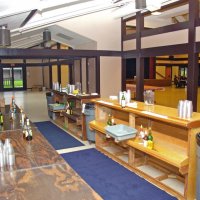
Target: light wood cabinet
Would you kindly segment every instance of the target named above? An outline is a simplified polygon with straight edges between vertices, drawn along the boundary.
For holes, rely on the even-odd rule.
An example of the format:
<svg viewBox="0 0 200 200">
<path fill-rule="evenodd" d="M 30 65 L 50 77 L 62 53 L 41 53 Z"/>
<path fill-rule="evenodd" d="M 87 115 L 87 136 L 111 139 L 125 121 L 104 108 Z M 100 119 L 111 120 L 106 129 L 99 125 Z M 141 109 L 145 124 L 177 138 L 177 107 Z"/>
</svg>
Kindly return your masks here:
<svg viewBox="0 0 200 200">
<path fill-rule="evenodd" d="M 122 109 L 118 102 L 105 99 L 101 99 L 96 101 L 95 100 L 96 108 L 95 120 L 90 123 L 90 128 L 96 130 L 96 148 L 128 168 L 142 176 L 149 181 L 165 190 L 180 199 L 195 200 L 196 176 L 196 135 L 200 130 L 200 113 L 193 113 L 192 119 L 179 119 L 176 109 L 157 105 L 149 106 L 141 102 L 137 102 L 137 107 L 130 106 Z M 143 142 L 138 136 L 132 139 L 117 143 L 111 138 L 107 138 L 105 129 L 108 116 L 108 114 L 112 114 L 115 120 L 116 124 L 123 124 L 128 125 L 137 129 L 142 125 L 145 128 L 151 127 L 154 140 L 154 147 L 152 150 L 144 147 Z"/>
<path fill-rule="evenodd" d="M 54 102 L 65 103 L 68 101 L 69 102 L 73 102 L 72 114 L 67 114 L 66 111 L 67 110 L 55 111 L 57 118 L 56 116 L 55 122 L 67 130 L 71 133 L 83 140 L 87 140 L 86 125 L 86 121 L 84 113 L 82 113 L 82 105 L 88 103 L 90 103 L 93 99 L 101 97 L 98 95 L 74 95 L 66 94 L 65 92 L 61 92 L 54 90 L 53 89 L 54 98 Z"/>
</svg>

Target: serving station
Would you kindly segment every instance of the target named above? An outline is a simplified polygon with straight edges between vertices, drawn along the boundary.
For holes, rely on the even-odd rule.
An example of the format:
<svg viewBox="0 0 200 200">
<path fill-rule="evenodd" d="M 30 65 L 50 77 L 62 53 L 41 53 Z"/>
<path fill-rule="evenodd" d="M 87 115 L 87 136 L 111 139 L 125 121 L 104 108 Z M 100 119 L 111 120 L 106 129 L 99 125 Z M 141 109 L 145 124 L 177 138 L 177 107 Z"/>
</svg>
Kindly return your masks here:
<svg viewBox="0 0 200 200">
<path fill-rule="evenodd" d="M 156 105 L 147 105 L 142 102 L 137 102 L 131 103 L 123 109 L 117 101 L 106 99 L 100 99 L 95 101 L 96 112 L 95 115 L 95 120 L 90 122 L 90 128 L 96 131 L 96 147 L 97 149 L 131 170 L 143 177 L 147 180 L 180 199 L 186 199 L 190 200 L 195 199 L 196 177 L 196 142 L 195 138 L 197 133 L 200 132 L 200 113 L 193 113 L 192 118 L 188 119 L 183 119 L 179 118 L 177 109 Z M 107 127 L 107 120 L 110 115 L 112 115 L 116 124 L 121 124 L 135 128 L 140 132 L 141 126 L 145 129 L 151 129 L 153 140 L 153 148 L 148 148 L 144 145 L 144 141 L 137 133 L 134 138 L 121 141 L 117 141 L 111 137 L 107 137 L 106 131 Z"/>
<path fill-rule="evenodd" d="M 54 111 L 51 109 L 49 109 L 57 115 L 54 119 L 54 121 L 62 127 L 69 131 L 73 134 L 77 136 L 81 139 L 83 140 L 87 140 L 86 126 L 86 122 L 84 113 L 82 112 L 82 108 L 83 104 L 90 103 L 92 100 L 101 97 L 97 94 L 92 95 L 90 94 L 82 94 L 78 95 L 68 94 L 65 92 L 61 92 L 56 90 L 52 90 L 53 96 L 53 102 L 56 103 L 61 103 L 65 105 L 67 104 L 65 103 L 69 103 L 73 105 L 71 109 L 72 109 L 71 113 L 67 112 L 66 108 Z"/>
</svg>

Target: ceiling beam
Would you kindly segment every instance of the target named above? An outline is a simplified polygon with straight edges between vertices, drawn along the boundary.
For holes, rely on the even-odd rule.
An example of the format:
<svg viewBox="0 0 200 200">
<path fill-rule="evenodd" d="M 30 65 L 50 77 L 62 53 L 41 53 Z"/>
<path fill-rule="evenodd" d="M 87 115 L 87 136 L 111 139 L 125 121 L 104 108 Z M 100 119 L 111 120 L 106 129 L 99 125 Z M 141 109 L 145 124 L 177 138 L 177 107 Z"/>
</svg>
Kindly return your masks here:
<svg viewBox="0 0 200 200">
<path fill-rule="evenodd" d="M 25 24 L 26 26 L 26 24 L 35 14 L 37 10 L 36 8 L 34 11 L 33 9 L 22 23 L 20 26 L 20 28 L 24 26 Z"/>
<path fill-rule="evenodd" d="M 47 49 L 23 49 L 3 48 L 1 49 L 0 50 L 0 59 L 36 59 L 47 58 L 52 59 L 50 58 L 59 59 L 78 58 L 85 57 L 104 56 L 109 56 L 120 57 L 122 56 L 122 52 L 121 51 L 117 51 L 97 50 L 70 50 L 72 49 L 67 50 Z"/>
</svg>

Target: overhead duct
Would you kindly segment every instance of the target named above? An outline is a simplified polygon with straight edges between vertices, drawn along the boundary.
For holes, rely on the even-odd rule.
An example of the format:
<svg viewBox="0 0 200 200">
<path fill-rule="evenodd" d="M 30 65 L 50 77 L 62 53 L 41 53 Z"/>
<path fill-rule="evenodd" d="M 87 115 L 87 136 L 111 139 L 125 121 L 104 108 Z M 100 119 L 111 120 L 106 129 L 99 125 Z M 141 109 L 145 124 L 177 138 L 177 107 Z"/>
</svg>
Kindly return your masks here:
<svg viewBox="0 0 200 200">
<path fill-rule="evenodd" d="M 135 0 L 135 9 L 145 9 L 146 7 L 146 0 Z"/>
<path fill-rule="evenodd" d="M 10 30 L 9 31 L 5 25 L 1 26 L 0 27 L 0 46 L 6 47 L 4 46 L 10 46 L 11 45 Z"/>
</svg>

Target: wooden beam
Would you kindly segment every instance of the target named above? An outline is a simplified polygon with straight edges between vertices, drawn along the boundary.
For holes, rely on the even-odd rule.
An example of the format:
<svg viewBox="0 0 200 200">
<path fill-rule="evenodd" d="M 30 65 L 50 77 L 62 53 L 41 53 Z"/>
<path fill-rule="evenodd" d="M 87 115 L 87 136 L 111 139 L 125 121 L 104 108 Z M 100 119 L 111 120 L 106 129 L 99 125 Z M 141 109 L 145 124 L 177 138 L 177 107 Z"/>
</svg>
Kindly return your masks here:
<svg viewBox="0 0 200 200">
<path fill-rule="evenodd" d="M 97 50 L 74 50 L 68 49 L 70 50 L 59 49 L 61 50 L 53 49 L 21 49 L 1 48 L 0 51 L 0 59 L 38 59 L 47 58 L 52 59 L 50 58 L 59 59 L 78 58 L 85 57 L 104 56 L 112 56 L 119 57 L 123 54 L 122 53 L 121 51 L 117 51 Z"/>
<path fill-rule="evenodd" d="M 33 9 L 22 23 L 20 26 L 20 28 L 27 24 L 27 23 L 35 14 L 37 10 L 36 8 L 34 11 Z"/>
<path fill-rule="evenodd" d="M 141 37 L 144 37 L 156 35 L 165 33 L 172 32 L 180 30 L 188 29 L 189 25 L 189 22 L 180 22 L 180 23 L 169 25 L 161 27 L 150 29 L 146 29 L 141 32 Z M 125 41 L 127 40 L 136 39 L 136 33 L 132 33 L 134 34 L 125 35 L 123 36 L 123 40 Z"/>
<path fill-rule="evenodd" d="M 176 45 L 172 45 L 166 46 L 156 47 L 141 49 L 140 52 L 140 56 L 145 57 L 151 57 L 167 55 L 183 54 L 187 54 L 188 52 L 188 44 L 180 44 Z M 124 51 L 123 56 L 123 58 L 137 58 L 139 55 L 138 51 L 134 50 L 130 50 L 128 51 Z M 199 50 L 200 48 L 200 43 L 199 45 Z"/>
<path fill-rule="evenodd" d="M 197 21 L 199 18 L 199 1 L 197 0 L 189 0 L 189 23 L 188 46 L 188 66 L 187 89 L 187 99 L 192 101 L 193 103 L 193 107 L 194 111 L 197 111 L 197 105 L 198 85 L 198 77 L 199 71 L 198 73 L 199 68 L 198 63 L 198 54 L 196 51 L 196 42 L 195 44 L 196 38 L 196 25 Z"/>
<path fill-rule="evenodd" d="M 136 58 L 136 100 L 141 101 L 143 101 L 144 83 L 144 57 L 142 57 L 140 53 L 141 49 L 141 32 L 144 28 L 144 16 L 140 13 L 142 12 L 137 12 L 136 15 L 136 49 L 138 53 L 138 56 Z"/>
</svg>

